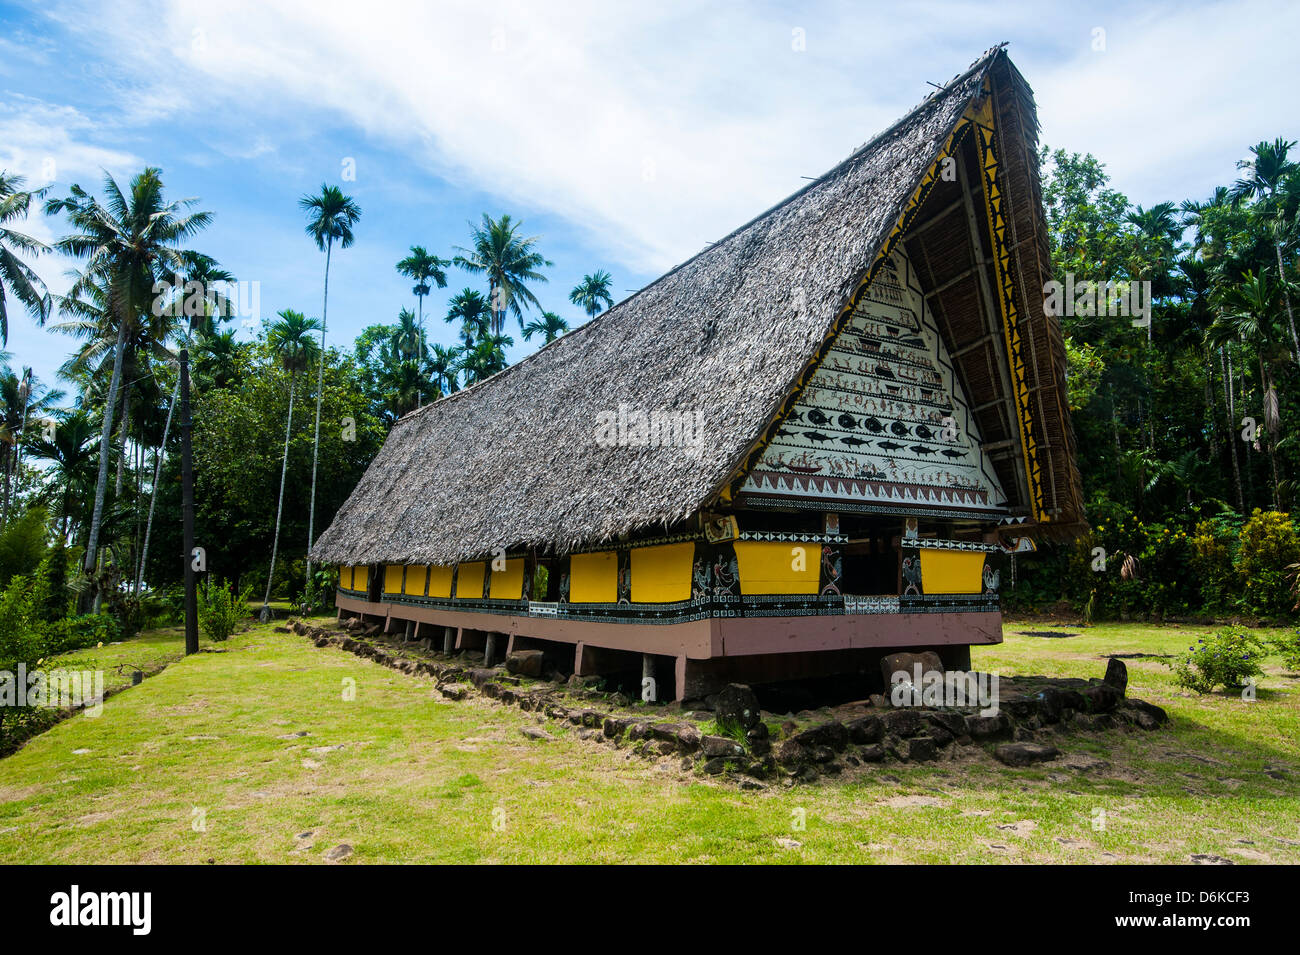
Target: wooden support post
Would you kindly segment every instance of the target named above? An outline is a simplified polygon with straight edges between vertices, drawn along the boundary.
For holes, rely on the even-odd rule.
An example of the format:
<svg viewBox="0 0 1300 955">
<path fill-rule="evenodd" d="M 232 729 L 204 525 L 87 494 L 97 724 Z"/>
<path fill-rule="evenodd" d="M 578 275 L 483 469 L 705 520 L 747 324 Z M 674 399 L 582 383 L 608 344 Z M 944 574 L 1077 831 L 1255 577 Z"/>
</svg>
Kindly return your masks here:
<svg viewBox="0 0 1300 955">
<path fill-rule="evenodd" d="M 406 624 L 405 632 L 402 639 L 403 644 L 411 642 L 415 625 L 413 621 L 407 619 Z"/>
<path fill-rule="evenodd" d="M 484 654 L 484 667 L 489 668 L 493 667 L 494 661 L 498 633 L 489 630 L 486 634 Z"/>
<path fill-rule="evenodd" d="M 655 668 L 653 655 L 646 653 L 642 655 L 642 671 L 641 698 L 650 702 L 656 702 L 661 699 L 655 679 Z M 646 695 L 647 679 L 652 682 L 648 685 L 653 688 L 653 692 L 648 701 Z"/>
<path fill-rule="evenodd" d="M 452 627 L 444 627 L 443 647 L 442 651 L 444 655 L 449 656 L 453 654 L 456 637 L 456 628 Z"/>
</svg>

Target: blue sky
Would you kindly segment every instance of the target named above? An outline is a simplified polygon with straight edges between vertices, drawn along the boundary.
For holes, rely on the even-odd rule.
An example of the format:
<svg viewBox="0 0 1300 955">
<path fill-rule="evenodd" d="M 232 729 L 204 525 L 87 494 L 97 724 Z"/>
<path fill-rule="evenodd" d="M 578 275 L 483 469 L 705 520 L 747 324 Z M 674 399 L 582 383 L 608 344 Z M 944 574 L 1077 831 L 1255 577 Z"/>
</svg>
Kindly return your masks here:
<svg viewBox="0 0 1300 955">
<path fill-rule="evenodd" d="M 262 318 L 288 306 L 319 316 L 323 257 L 305 235 L 296 199 L 327 181 L 342 186 L 364 209 L 355 246 L 336 255 L 331 272 L 330 341 L 339 344 L 415 302 L 393 265 L 417 242 L 447 259 L 482 212 L 520 217 L 554 265 L 537 293 L 545 308 L 580 322 L 566 295 L 585 272 L 608 269 L 619 299 L 787 195 L 852 151 L 997 42 L 1010 41 L 1010 55 L 1035 89 L 1045 143 L 1096 154 L 1131 200 L 1144 204 L 1201 196 L 1235 176 L 1234 163 L 1260 138 L 1300 138 L 1289 67 L 1300 27 L 1298 4 L 767 4 L 654 4 L 653 9 L 604 3 L 118 2 L 0 3 L 0 166 L 61 194 L 72 181 L 98 192 L 104 169 L 123 182 L 145 165 L 160 166 L 171 198 L 197 196 L 217 220 L 194 244 L 241 279 L 259 283 Z M 32 366 L 47 383 L 73 343 L 10 311 L 11 364 Z M 425 300 L 431 337 L 450 343 L 454 330 L 440 321 L 450 294 L 479 280 L 453 269 L 447 287 Z M 49 255 L 36 266 L 57 293 L 69 263 Z M 45 241 L 59 236 L 63 223 L 36 217 L 25 228 Z M 519 342 L 512 360 L 536 347 Z"/>
</svg>

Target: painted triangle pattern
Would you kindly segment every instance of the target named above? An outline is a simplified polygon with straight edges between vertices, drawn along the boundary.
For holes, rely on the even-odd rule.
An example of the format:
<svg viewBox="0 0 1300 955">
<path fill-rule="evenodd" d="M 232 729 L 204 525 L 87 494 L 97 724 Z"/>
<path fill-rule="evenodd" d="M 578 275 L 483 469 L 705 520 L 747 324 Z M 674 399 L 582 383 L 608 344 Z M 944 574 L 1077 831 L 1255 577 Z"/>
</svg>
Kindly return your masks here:
<svg viewBox="0 0 1300 955">
<path fill-rule="evenodd" d="M 1003 513 L 1005 498 L 993 468 L 983 451 L 966 399 L 907 257 L 898 247 L 879 269 L 794 405 L 789 410 L 740 490 L 800 499 L 837 500 L 893 505 L 901 511 L 948 508 Z"/>
</svg>

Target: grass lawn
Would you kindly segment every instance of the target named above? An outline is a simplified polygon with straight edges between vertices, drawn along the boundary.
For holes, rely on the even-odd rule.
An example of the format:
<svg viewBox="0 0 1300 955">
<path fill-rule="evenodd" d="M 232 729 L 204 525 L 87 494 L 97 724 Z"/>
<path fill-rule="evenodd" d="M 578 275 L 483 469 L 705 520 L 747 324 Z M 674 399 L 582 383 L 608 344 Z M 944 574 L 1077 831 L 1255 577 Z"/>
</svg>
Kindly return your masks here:
<svg viewBox="0 0 1300 955">
<path fill-rule="evenodd" d="M 431 682 L 258 625 L 210 651 L 182 660 L 179 631 L 154 632 L 119 646 L 76 654 L 104 665 L 174 661 L 165 671 L 107 701 L 99 719 L 79 716 L 61 723 L 0 763 L 0 863 L 321 862 L 328 849 L 346 842 L 355 862 L 1189 862 L 1196 853 L 1242 862 L 1300 863 L 1300 681 L 1272 661 L 1256 702 L 1179 691 L 1158 659 L 1129 659 L 1130 694 L 1167 708 L 1173 725 L 1161 731 L 1060 736 L 1063 761 L 1013 770 L 985 757 L 920 765 L 889 763 L 856 769 L 815 784 L 750 791 L 681 770 L 678 758 L 654 763 L 547 725 L 556 742 L 531 742 L 520 733 L 537 715 L 477 698 L 455 703 L 441 700 Z M 1062 640 L 1019 634 L 1053 627 L 1009 620 L 1003 646 L 975 651 L 974 667 L 1006 674 L 1101 676 L 1107 652 L 1173 654 L 1208 628 L 1188 626 L 1099 625 Z"/>
</svg>

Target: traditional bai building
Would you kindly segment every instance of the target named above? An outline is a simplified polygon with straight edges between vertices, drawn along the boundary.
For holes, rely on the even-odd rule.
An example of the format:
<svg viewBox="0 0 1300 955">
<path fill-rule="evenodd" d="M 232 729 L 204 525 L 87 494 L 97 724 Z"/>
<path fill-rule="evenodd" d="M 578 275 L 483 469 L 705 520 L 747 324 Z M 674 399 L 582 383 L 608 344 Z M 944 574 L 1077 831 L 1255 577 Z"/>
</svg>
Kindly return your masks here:
<svg viewBox="0 0 1300 955">
<path fill-rule="evenodd" d="M 877 669 L 880 656 L 900 649 L 935 648 L 949 667 L 969 666 L 969 646 L 1001 641 L 998 584 L 1009 554 L 1034 550 L 1033 538 L 1082 527 L 1081 490 L 1067 405 L 1064 348 L 1058 323 L 1044 310 L 1044 285 L 1051 277 L 1037 158 L 1037 121 L 1031 89 L 999 46 L 823 176 L 595 319 L 493 377 L 404 416 L 315 548 L 313 558 L 341 566 L 337 607 L 453 649 L 483 650 L 491 662 L 516 648 L 540 649 L 563 673 L 655 675 L 661 699 L 695 698 L 728 681 L 760 682 Z"/>
</svg>

